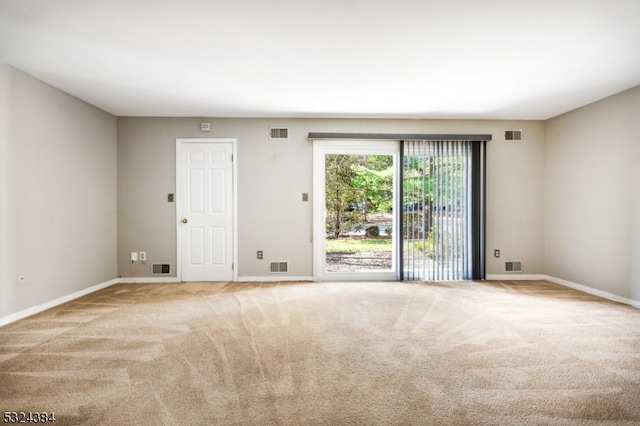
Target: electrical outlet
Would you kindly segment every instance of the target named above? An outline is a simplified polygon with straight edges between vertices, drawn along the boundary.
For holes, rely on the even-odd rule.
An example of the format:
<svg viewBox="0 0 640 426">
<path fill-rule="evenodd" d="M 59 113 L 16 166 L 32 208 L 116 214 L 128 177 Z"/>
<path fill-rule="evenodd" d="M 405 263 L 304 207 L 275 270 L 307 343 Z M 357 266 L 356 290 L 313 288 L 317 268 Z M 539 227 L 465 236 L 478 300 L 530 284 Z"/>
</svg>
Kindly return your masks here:
<svg viewBox="0 0 640 426">
<path fill-rule="evenodd" d="M 144 262 L 145 261 L 147 260 L 146 252 L 145 251 L 141 251 L 140 253 L 139 251 L 139 260 Z"/>
<path fill-rule="evenodd" d="M 304 202 L 308 202 L 309 200 L 309 194 L 307 193 L 303 193 L 302 196 L 302 201 Z"/>
<path fill-rule="evenodd" d="M 494 257 L 496 258 L 500 258 L 501 252 L 500 254 L 500 249 L 494 249 Z"/>
<path fill-rule="evenodd" d="M 17 274 L 18 280 L 18 285 L 25 285 L 26 283 L 26 277 L 24 273 L 19 273 Z"/>
<path fill-rule="evenodd" d="M 257 259 L 262 260 L 263 258 L 263 251 L 257 251 Z"/>
<path fill-rule="evenodd" d="M 138 260 L 138 252 L 131 252 L 131 262 L 137 262 Z"/>
</svg>

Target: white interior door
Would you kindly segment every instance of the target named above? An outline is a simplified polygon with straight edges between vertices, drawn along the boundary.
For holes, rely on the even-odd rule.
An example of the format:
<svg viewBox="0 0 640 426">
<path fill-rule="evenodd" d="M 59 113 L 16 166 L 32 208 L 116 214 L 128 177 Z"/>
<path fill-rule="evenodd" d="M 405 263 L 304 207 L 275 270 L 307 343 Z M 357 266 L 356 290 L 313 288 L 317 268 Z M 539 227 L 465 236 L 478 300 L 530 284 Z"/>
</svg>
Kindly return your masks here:
<svg viewBox="0 0 640 426">
<path fill-rule="evenodd" d="M 178 140 L 177 184 L 178 244 L 179 275 L 182 281 L 232 281 L 234 277 L 233 265 L 234 261 L 234 201 L 233 142 L 193 140 Z"/>
</svg>

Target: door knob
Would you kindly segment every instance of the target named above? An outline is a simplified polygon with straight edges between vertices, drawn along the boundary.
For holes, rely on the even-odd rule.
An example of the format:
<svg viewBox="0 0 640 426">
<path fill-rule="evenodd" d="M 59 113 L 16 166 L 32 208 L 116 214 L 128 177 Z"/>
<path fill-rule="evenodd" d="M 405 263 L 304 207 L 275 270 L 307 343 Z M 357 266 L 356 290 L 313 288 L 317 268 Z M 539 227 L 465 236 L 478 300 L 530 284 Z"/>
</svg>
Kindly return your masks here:
<svg viewBox="0 0 640 426">
<path fill-rule="evenodd" d="M 183 218 L 182 221 L 182 223 L 186 224 L 188 221 L 186 218 Z"/>
</svg>

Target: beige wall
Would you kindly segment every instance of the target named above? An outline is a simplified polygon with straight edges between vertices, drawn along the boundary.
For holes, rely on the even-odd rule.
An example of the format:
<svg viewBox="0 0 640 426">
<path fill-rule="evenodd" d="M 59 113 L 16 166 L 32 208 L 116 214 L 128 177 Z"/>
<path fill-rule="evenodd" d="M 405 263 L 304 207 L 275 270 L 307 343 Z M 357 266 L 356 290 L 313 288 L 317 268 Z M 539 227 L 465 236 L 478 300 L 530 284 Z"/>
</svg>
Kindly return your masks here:
<svg viewBox="0 0 640 426">
<path fill-rule="evenodd" d="M 2 176 L 2 271 L 0 317 L 50 301 L 116 278 L 116 175 L 117 123 L 115 117 L 3 64 L 0 68 L 0 84 L 3 100 L 0 106 L 0 120 L 11 124 L 0 132 L 3 171 Z M 17 286 L 17 272 L 25 273 L 27 285 Z"/>
<path fill-rule="evenodd" d="M 546 124 L 547 141 L 546 146 L 546 235 L 545 254 L 547 275 L 635 300 L 640 300 L 640 86 L 549 120 Z"/>
<path fill-rule="evenodd" d="M 15 255 L 14 208 L 15 204 L 14 193 L 14 170 L 12 128 L 12 111 L 13 97 L 12 86 L 13 68 L 0 62 L 0 203 L 0 319 L 5 315 L 13 312 L 16 304 L 16 287 Z"/>
<path fill-rule="evenodd" d="M 290 262 L 290 277 L 312 277 L 312 203 L 303 203 L 300 196 L 304 192 L 312 193 L 312 143 L 307 140 L 308 132 L 447 133 L 491 133 L 495 139 L 488 144 L 487 191 L 487 241 L 489 254 L 494 247 L 502 249 L 502 259 L 487 258 L 487 274 L 503 274 L 504 259 L 523 260 L 526 274 L 544 274 L 544 123 L 528 121 L 412 120 L 283 119 L 145 118 L 118 118 L 118 269 L 121 276 L 150 277 L 149 265 L 154 262 L 172 262 L 175 276 L 176 254 L 176 229 L 175 204 L 166 202 L 166 193 L 175 192 L 175 138 L 198 137 L 238 138 L 238 193 L 239 277 L 268 277 L 268 260 L 286 260 Z M 290 139 L 285 141 L 269 141 L 268 134 L 269 126 L 284 126 L 290 128 Z M 504 129 L 523 128 L 525 137 L 523 142 L 504 142 L 503 136 Z M 130 251 L 147 251 L 147 265 L 130 262 Z M 212 122 L 212 132 L 200 132 L 200 121 Z M 257 250 L 264 250 L 265 260 L 259 261 L 254 257 Z"/>
</svg>

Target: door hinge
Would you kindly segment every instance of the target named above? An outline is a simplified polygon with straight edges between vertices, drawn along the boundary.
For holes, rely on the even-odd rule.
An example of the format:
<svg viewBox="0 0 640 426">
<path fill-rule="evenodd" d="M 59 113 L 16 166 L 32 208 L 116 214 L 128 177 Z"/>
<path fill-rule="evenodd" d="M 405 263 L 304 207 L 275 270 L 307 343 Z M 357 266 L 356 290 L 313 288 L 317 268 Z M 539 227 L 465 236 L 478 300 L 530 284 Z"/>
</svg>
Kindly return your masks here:
<svg viewBox="0 0 640 426">
<path fill-rule="evenodd" d="M 232 263 L 231 268 L 233 271 L 234 269 L 234 263 Z"/>
</svg>

